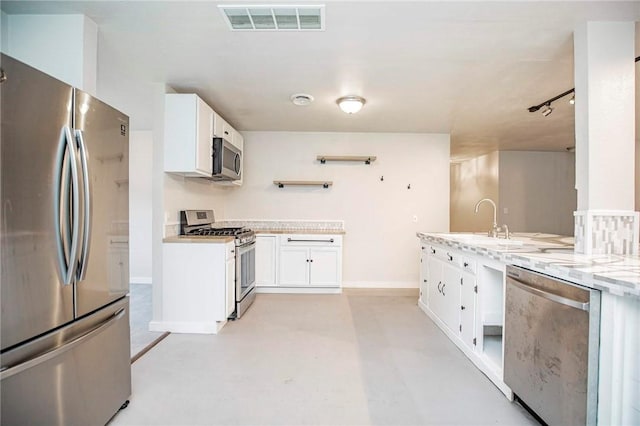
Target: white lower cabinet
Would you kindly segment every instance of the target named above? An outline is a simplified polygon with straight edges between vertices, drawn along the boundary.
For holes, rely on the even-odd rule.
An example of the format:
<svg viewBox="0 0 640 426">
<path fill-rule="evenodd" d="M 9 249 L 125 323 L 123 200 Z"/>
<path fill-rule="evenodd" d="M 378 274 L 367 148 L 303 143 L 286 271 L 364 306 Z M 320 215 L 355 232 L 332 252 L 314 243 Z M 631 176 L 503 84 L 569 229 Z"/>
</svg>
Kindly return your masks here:
<svg viewBox="0 0 640 426">
<path fill-rule="evenodd" d="M 420 306 L 458 347 L 485 373 L 508 398 L 512 398 L 512 392 L 503 381 L 502 356 L 502 324 L 504 300 L 502 290 L 504 283 L 504 265 L 479 257 L 473 257 L 448 247 L 435 245 L 423 241 L 421 257 L 420 287 L 421 291 Z"/>
<path fill-rule="evenodd" d="M 229 318 L 235 311 L 236 307 L 235 303 L 236 303 L 236 290 L 235 271 L 236 267 L 235 256 L 235 246 L 233 250 L 227 250 L 226 269 L 225 277 L 226 281 L 226 301 L 225 318 Z M 231 255 L 228 253 L 231 252 Z"/>
<path fill-rule="evenodd" d="M 256 285 L 260 291 L 279 292 L 314 291 L 325 292 L 323 290 L 340 289 L 342 280 L 342 235 L 308 234 L 287 234 L 279 235 L 265 234 L 257 236 L 256 255 Z"/>
<path fill-rule="evenodd" d="M 277 235 L 263 235 L 261 234 L 256 236 L 256 246 L 255 250 L 256 260 L 255 266 L 256 280 L 256 287 L 272 287 L 277 285 L 276 270 L 277 272 Z"/>
<path fill-rule="evenodd" d="M 298 286 L 309 285 L 309 249 L 306 247 L 281 247 L 280 250 L 279 275 L 279 285 L 284 286 Z"/>
<path fill-rule="evenodd" d="M 309 286 L 336 287 L 340 286 L 341 278 L 341 248 L 337 247 L 332 247 L 320 248 L 314 247 L 309 249 Z"/>
<path fill-rule="evenodd" d="M 116 236 L 109 237 L 109 245 L 107 250 L 108 264 L 108 275 L 109 289 L 114 292 L 128 291 L 127 290 L 130 284 L 129 269 L 129 252 L 128 237 Z"/>
<path fill-rule="evenodd" d="M 466 272 L 462 272 L 461 276 L 460 299 L 460 337 L 463 343 L 471 350 L 475 350 L 475 346 L 477 341 L 475 324 L 476 302 L 476 289 L 477 289 L 475 276 L 473 274 Z"/>
<path fill-rule="evenodd" d="M 165 331 L 181 333 L 217 333 L 226 322 L 229 316 L 235 309 L 235 246 L 233 241 L 228 243 L 219 242 L 205 243 L 163 243 L 163 252 L 162 313 L 161 319 L 150 323 L 150 331 Z"/>
<path fill-rule="evenodd" d="M 450 265 L 447 261 L 432 255 L 427 258 L 427 265 L 429 277 L 428 287 L 429 293 L 428 308 L 454 333 L 458 333 L 460 326 L 460 290 L 461 272 L 456 268 Z"/>
</svg>

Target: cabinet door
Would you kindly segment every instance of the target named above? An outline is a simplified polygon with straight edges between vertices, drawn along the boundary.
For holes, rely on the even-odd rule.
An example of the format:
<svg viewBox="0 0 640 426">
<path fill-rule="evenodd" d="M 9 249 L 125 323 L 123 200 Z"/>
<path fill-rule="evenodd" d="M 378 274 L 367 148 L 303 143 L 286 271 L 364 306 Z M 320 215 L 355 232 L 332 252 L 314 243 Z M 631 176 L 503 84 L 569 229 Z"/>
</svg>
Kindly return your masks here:
<svg viewBox="0 0 640 426">
<path fill-rule="evenodd" d="M 226 318 L 229 318 L 236 308 L 235 303 L 236 290 L 235 275 L 235 257 L 226 261 Z"/>
<path fill-rule="evenodd" d="M 199 98 L 196 98 L 197 104 L 197 118 L 196 122 L 197 128 L 196 156 L 195 163 L 196 170 L 205 174 L 210 175 L 212 174 L 212 160 L 213 126 L 213 110 L 203 101 Z"/>
<path fill-rule="evenodd" d="M 443 309 L 441 318 L 453 332 L 459 332 L 460 318 L 460 303 L 461 273 L 458 269 L 447 264 L 443 264 L 443 284 L 441 287 L 441 295 L 444 300 L 442 306 Z"/>
<path fill-rule="evenodd" d="M 341 276 L 341 262 L 340 249 L 335 246 L 330 248 L 313 248 L 309 249 L 310 264 L 309 275 L 309 282 L 311 286 L 329 286 L 336 287 L 340 286 Z"/>
<path fill-rule="evenodd" d="M 460 313 L 460 336 L 463 341 L 469 348 L 474 349 L 475 325 L 475 307 L 476 295 L 475 290 L 476 280 L 474 275 L 470 273 L 462 273 Z"/>
<path fill-rule="evenodd" d="M 455 268 L 438 259 L 433 256 L 428 256 L 428 263 L 429 273 L 428 286 L 429 294 L 428 305 L 430 310 L 453 331 L 457 333 L 459 329 L 460 309 L 460 281 L 461 273 Z"/>
<path fill-rule="evenodd" d="M 305 247 L 294 247 L 281 247 L 280 253 L 279 272 L 279 282 L 280 286 L 307 286 L 309 282 L 309 250 Z"/>
<path fill-rule="evenodd" d="M 439 317 L 440 317 L 443 310 L 442 305 L 444 301 L 441 294 L 441 287 L 443 282 L 442 269 L 443 262 L 442 262 L 433 256 L 427 256 L 428 282 L 427 280 L 428 298 L 428 306 L 431 311 Z"/>
<path fill-rule="evenodd" d="M 266 236 L 258 235 L 256 238 L 256 249 L 255 247 L 256 263 L 255 267 L 256 275 L 256 286 L 260 287 L 265 286 L 276 286 L 276 236 Z"/>
<path fill-rule="evenodd" d="M 109 291 L 114 292 L 128 291 L 129 287 L 129 257 L 128 242 L 115 242 L 111 241 L 107 253 L 108 259 L 108 275 Z"/>
</svg>

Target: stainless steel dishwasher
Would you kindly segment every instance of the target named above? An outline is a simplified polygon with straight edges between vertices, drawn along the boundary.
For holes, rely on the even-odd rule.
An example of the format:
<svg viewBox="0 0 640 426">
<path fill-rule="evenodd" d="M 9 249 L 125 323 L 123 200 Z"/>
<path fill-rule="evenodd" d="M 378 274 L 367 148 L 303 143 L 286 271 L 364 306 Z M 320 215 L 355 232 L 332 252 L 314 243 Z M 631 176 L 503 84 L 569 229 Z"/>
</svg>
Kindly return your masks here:
<svg viewBox="0 0 640 426">
<path fill-rule="evenodd" d="M 600 291 L 581 286 L 517 267 L 508 266 L 506 272 L 505 318 L 504 331 L 504 381 L 522 402 L 532 410 L 546 423 L 552 425 L 595 425 L 597 420 L 597 394 L 600 310 Z"/>
</svg>

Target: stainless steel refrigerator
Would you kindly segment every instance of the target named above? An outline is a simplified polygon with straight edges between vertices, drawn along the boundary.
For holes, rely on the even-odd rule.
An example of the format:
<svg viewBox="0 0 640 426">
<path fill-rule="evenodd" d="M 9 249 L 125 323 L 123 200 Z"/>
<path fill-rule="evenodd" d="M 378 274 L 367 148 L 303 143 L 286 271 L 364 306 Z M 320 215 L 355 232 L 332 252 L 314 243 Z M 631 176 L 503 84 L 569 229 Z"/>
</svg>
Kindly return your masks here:
<svg viewBox="0 0 640 426">
<path fill-rule="evenodd" d="M 111 249 L 114 234 L 128 233 L 128 116 L 85 93 L 3 54 L 0 59 L 0 115 L 1 199 L 0 222 L 1 286 L 0 418 L 2 424 L 20 424 L 73 425 L 104 424 L 127 402 L 131 392 L 128 277 L 118 271 L 128 259 Z"/>
</svg>

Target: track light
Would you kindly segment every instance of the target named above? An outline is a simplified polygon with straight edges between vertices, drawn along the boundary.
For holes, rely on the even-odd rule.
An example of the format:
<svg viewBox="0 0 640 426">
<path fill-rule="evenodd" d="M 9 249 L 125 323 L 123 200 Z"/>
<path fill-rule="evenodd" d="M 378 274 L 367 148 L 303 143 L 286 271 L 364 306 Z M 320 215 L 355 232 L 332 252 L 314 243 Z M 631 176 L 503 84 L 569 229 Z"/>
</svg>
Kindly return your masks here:
<svg viewBox="0 0 640 426">
<path fill-rule="evenodd" d="M 545 107 L 542 112 L 545 117 L 549 115 L 554 110 L 550 106 L 551 103 L 571 93 L 574 93 L 572 97 L 569 101 L 570 105 L 575 105 L 575 88 L 566 91 L 537 105 L 532 106 L 528 108 L 528 112 L 537 112 L 540 108 Z M 635 63 L 640 62 L 640 56 L 635 57 Z"/>
<path fill-rule="evenodd" d="M 543 116 L 548 116 L 554 110 L 550 107 L 551 103 L 567 95 L 575 92 L 574 88 L 571 89 L 566 91 L 560 94 L 537 105 L 529 107 L 528 110 L 530 112 L 534 112 L 538 111 L 541 107 L 548 107 L 542 110 Z"/>
</svg>

